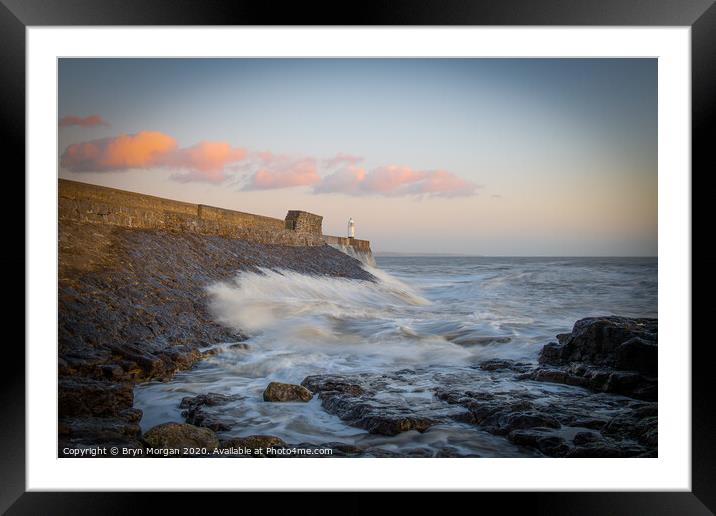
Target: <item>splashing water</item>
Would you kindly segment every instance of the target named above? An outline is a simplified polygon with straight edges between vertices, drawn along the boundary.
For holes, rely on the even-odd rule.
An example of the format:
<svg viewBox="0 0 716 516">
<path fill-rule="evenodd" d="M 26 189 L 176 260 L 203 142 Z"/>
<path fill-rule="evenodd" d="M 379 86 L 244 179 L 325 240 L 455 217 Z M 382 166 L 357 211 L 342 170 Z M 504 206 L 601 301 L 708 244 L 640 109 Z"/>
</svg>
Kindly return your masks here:
<svg viewBox="0 0 716 516">
<path fill-rule="evenodd" d="M 379 257 L 380 269 L 366 266 L 377 282 L 307 275 L 286 271 L 265 270 L 240 273 L 233 281 L 210 285 L 211 310 L 218 322 L 249 334 L 248 349 L 227 348 L 166 383 L 152 382 L 135 388 L 135 405 L 145 412 L 141 424 L 144 430 L 165 421 L 183 421 L 178 406 L 182 397 L 211 392 L 240 395 L 241 399 L 222 408 L 222 418 L 232 421 L 232 429 L 220 434 L 221 438 L 270 433 L 290 443 L 341 442 L 402 453 L 418 450 L 434 451 L 449 447 L 461 454 L 516 456 L 532 453 L 461 422 L 439 425 L 422 434 L 412 431 L 392 437 L 377 436 L 350 426 L 323 410 L 317 397 L 307 404 L 263 403 L 261 394 L 270 381 L 300 383 L 306 376 L 318 374 L 390 373 L 407 367 L 417 371 L 409 386 L 388 382 L 386 390 L 405 397 L 412 406 L 426 414 L 438 409 L 431 393 L 446 378 L 457 378 L 489 358 L 509 358 L 534 363 L 541 348 L 558 333 L 569 331 L 575 320 L 593 315 L 656 316 L 656 259 L 576 259 Z M 549 386 L 555 392 L 569 392 L 570 386 Z M 494 378 L 481 387 L 495 389 Z M 510 380 L 500 380 L 507 389 Z"/>
</svg>

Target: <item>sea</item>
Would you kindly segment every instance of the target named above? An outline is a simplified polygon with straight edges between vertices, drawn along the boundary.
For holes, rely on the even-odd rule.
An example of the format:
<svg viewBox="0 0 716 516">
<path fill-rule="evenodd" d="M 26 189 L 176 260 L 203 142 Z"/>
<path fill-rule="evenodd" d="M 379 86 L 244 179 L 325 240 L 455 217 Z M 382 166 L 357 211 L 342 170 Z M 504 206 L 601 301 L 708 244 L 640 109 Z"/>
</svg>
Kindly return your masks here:
<svg viewBox="0 0 716 516">
<path fill-rule="evenodd" d="M 300 384 L 306 376 L 321 374 L 386 374 L 406 369 L 418 372 L 409 385 L 386 386 L 386 390 L 423 415 L 443 409 L 432 394 L 445 378 L 474 373 L 476 366 L 486 360 L 500 358 L 536 364 L 541 348 L 561 333 L 569 332 L 575 321 L 585 317 L 611 315 L 657 318 L 657 258 L 562 258 L 419 256 L 377 256 L 374 265 L 363 265 L 377 278 L 376 282 L 268 270 L 240 273 L 231 281 L 210 286 L 211 310 L 218 321 L 249 335 L 244 347 L 230 347 L 232 343 L 222 344 L 223 352 L 208 357 L 191 370 L 180 372 L 171 381 L 146 383 L 135 387 L 135 406 L 143 411 L 142 430 L 167 421 L 184 422 L 179 404 L 184 397 L 210 393 L 233 394 L 241 398 L 220 408 L 220 419 L 231 422 L 231 430 L 220 432 L 220 438 L 266 435 L 276 436 L 289 443 L 344 443 L 370 451 L 397 456 L 438 456 L 445 449 L 458 456 L 503 457 L 533 456 L 536 452 L 511 444 L 507 440 L 458 421 L 441 424 L 423 433 L 412 431 L 393 436 L 375 435 L 350 425 L 323 409 L 317 396 L 308 403 L 264 403 L 262 393 L 270 381 Z M 486 377 L 475 389 L 510 389 L 512 380 Z M 554 385 L 539 395 L 564 394 L 577 387 Z"/>
</svg>

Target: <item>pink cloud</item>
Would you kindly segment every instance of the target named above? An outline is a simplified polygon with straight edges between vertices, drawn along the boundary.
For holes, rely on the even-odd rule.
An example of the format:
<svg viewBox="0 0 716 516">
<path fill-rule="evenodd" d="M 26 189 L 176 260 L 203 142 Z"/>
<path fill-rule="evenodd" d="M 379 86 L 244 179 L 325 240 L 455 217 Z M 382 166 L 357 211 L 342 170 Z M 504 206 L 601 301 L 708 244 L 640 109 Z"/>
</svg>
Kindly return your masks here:
<svg viewBox="0 0 716 516">
<path fill-rule="evenodd" d="M 100 115 L 95 114 L 85 117 L 81 117 L 73 115 L 69 115 L 62 117 L 59 121 L 59 127 L 64 127 L 77 126 L 87 128 L 101 126 L 109 127 L 110 124 L 103 119 Z"/>
<path fill-rule="evenodd" d="M 223 182 L 226 178 L 226 166 L 243 160 L 247 157 L 247 151 L 242 148 L 235 148 L 225 142 L 215 142 L 205 141 L 188 148 L 180 149 L 168 154 L 162 161 L 162 165 L 174 168 L 186 169 L 186 173 L 173 175 L 174 179 L 184 182 L 193 181 L 203 181 L 215 183 Z"/>
<path fill-rule="evenodd" d="M 243 190 L 261 190 L 287 188 L 301 186 L 313 186 L 313 193 L 341 193 L 349 195 L 418 196 L 422 195 L 451 197 L 474 194 L 478 186 L 445 170 L 416 170 L 407 166 L 391 165 L 375 168 L 369 171 L 357 165 L 363 158 L 340 153 L 329 159 L 320 161 L 325 172 L 327 162 L 333 172 L 322 178 L 319 174 L 319 160 L 313 157 L 278 155 L 269 151 L 251 152 L 222 141 L 202 141 L 192 146 L 179 148 L 174 138 L 158 131 L 142 131 L 131 135 L 126 134 L 69 145 L 60 158 L 60 166 L 74 172 L 95 172 L 161 168 L 177 171 L 170 178 L 182 182 L 205 182 L 219 184 L 228 180 L 228 171 L 246 171 L 250 173 Z"/>
<path fill-rule="evenodd" d="M 247 154 L 245 149 L 233 147 L 225 142 L 204 141 L 188 148 L 177 148 L 176 139 L 163 133 L 155 131 L 143 131 L 133 135 L 123 135 L 69 145 L 60 158 L 61 166 L 75 172 L 97 171 L 95 172 L 155 168 L 170 168 L 184 170 L 183 174 L 177 174 L 172 178 L 182 181 L 205 181 L 218 183 L 226 179 L 225 172 L 226 166 L 245 159 Z"/>
<path fill-rule="evenodd" d="M 441 196 L 445 197 L 471 195 L 475 193 L 476 185 L 444 170 L 423 171 L 415 170 L 409 167 L 394 165 L 390 165 L 374 169 L 367 173 L 362 169 L 355 167 L 347 167 L 325 177 L 313 190 L 317 193 L 329 193 L 333 192 L 351 195 L 368 195 L 372 194 L 390 196 L 419 195 Z"/>
<path fill-rule="evenodd" d="M 338 153 L 334 157 L 327 159 L 323 160 L 323 164 L 327 167 L 332 169 L 344 165 L 356 165 L 364 161 L 364 158 L 344 153 Z"/>
<path fill-rule="evenodd" d="M 318 183 L 320 179 L 315 158 L 294 158 L 286 156 L 277 156 L 270 153 L 260 153 L 259 158 L 260 162 L 259 169 L 250 176 L 249 181 L 243 190 L 257 190 L 274 189 L 312 185 Z"/>
<path fill-rule="evenodd" d="M 349 166 L 323 178 L 321 182 L 315 186 L 314 193 L 329 193 L 336 192 L 349 194 L 358 191 L 362 183 L 365 179 L 366 173 L 363 168 L 353 166 Z"/>
<path fill-rule="evenodd" d="M 159 161 L 176 148 L 176 143 L 175 139 L 160 132 L 152 131 L 143 131 L 133 135 L 123 134 L 116 137 L 100 139 L 68 146 L 62 155 L 60 162 L 61 166 L 75 172 L 124 170 L 136 168 L 149 168 L 157 165 Z"/>
</svg>

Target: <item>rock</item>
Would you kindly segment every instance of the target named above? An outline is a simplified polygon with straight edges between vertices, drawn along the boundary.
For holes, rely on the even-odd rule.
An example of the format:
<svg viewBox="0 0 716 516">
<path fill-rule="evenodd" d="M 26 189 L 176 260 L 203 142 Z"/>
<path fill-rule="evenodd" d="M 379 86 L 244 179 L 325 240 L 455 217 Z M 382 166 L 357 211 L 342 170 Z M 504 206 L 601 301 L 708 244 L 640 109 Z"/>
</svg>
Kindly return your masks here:
<svg viewBox="0 0 716 516">
<path fill-rule="evenodd" d="M 266 388 L 263 394 L 264 401 L 271 402 L 291 402 L 295 401 L 302 402 L 307 402 L 311 400 L 313 396 L 312 392 L 301 385 L 289 384 L 277 382 L 271 382 Z"/>
<path fill-rule="evenodd" d="M 563 437 L 538 429 L 518 429 L 509 433 L 508 438 L 511 442 L 524 446 L 533 447 L 538 449 L 547 456 L 556 457 L 561 457 L 566 455 L 572 450 Z"/>
<path fill-rule="evenodd" d="M 637 371 L 642 374 L 656 376 L 658 371 L 658 348 L 655 341 L 650 341 L 640 337 L 633 337 L 620 345 L 616 351 L 616 359 L 615 368 L 623 370 L 630 370 Z"/>
<path fill-rule="evenodd" d="M 598 433 L 594 432 L 579 432 L 574 435 L 572 440 L 575 445 L 579 445 L 598 441 L 602 438 Z"/>
<path fill-rule="evenodd" d="M 206 428 L 203 428 L 188 424 L 171 422 L 158 425 L 152 428 L 144 434 L 143 439 L 148 447 L 160 449 L 181 449 L 186 447 L 191 448 L 206 448 L 209 452 L 215 448 L 219 448 L 219 441 L 214 432 Z"/>
<path fill-rule="evenodd" d="M 479 364 L 480 369 L 487 371 L 509 370 L 519 372 L 523 372 L 532 368 L 527 364 L 505 359 L 492 359 L 490 360 L 484 361 Z"/>
<path fill-rule="evenodd" d="M 208 411 L 206 407 L 213 407 L 223 405 L 243 398 L 238 395 L 226 395 L 215 393 L 209 393 L 191 397 L 186 397 L 181 400 L 179 408 L 186 409 L 182 411 L 182 416 L 185 417 L 187 423 L 194 425 L 208 428 L 214 431 L 226 431 L 231 429 L 231 423 L 222 419 L 216 415 Z"/>
<path fill-rule="evenodd" d="M 658 324 L 657 319 L 635 319 L 612 316 L 582 319 L 576 322 L 571 333 L 557 335 L 559 343 L 550 343 L 544 346 L 539 356 L 540 368 L 523 374 L 521 378 L 580 386 L 597 391 L 618 394 L 644 400 L 656 400 L 658 388 L 657 373 L 658 348 L 657 344 Z"/>
<path fill-rule="evenodd" d="M 352 376 L 330 375 L 316 375 L 305 378 L 301 384 L 318 394 L 322 407 L 328 412 L 336 415 L 348 424 L 366 430 L 371 433 L 392 436 L 404 432 L 414 430 L 422 433 L 438 422 L 435 418 L 425 416 L 414 411 L 406 404 L 395 405 L 388 399 L 375 396 L 388 379 L 385 375 L 368 375 Z M 416 372 L 409 370 L 401 370 L 391 375 L 390 379 L 403 382 Z"/>
<path fill-rule="evenodd" d="M 86 443 L 90 441 L 100 443 L 110 440 L 127 439 L 138 439 L 141 435 L 141 430 L 137 422 L 127 417 L 67 417 L 59 419 L 59 434 L 64 437 L 76 441 L 80 440 Z"/>
<path fill-rule="evenodd" d="M 131 408 L 133 403 L 133 385 L 129 383 L 117 383 L 80 377 L 60 377 L 58 384 L 58 409 L 60 417 L 83 416 L 117 416 L 121 411 Z"/>
<path fill-rule="evenodd" d="M 315 376 L 310 376 L 304 379 L 301 385 L 307 388 L 313 393 L 325 392 L 330 391 L 334 391 L 353 396 L 359 396 L 365 393 L 364 389 L 358 384 L 348 382 L 341 378 L 336 376 L 326 375 L 319 375 Z"/>
<path fill-rule="evenodd" d="M 151 378 L 161 376 L 166 372 L 164 363 L 160 358 L 145 350 L 140 345 L 134 344 L 126 344 L 108 343 L 107 346 L 119 359 L 123 359 L 136 364 L 141 371 L 143 378 Z"/>
<path fill-rule="evenodd" d="M 618 446 L 611 445 L 597 442 L 599 443 L 589 443 L 582 446 L 577 446 L 569 450 L 564 456 L 571 458 L 622 458 L 643 456 L 646 453 L 643 448 L 628 445 Z"/>
<path fill-rule="evenodd" d="M 551 343 L 545 346 L 540 356 L 539 363 L 555 365 L 564 365 L 570 362 L 583 362 L 591 365 L 617 367 L 617 352 L 621 346 L 636 337 L 639 341 L 630 345 L 622 353 L 626 363 L 640 363 L 643 359 L 647 368 L 649 364 L 649 358 L 652 348 L 648 350 L 641 349 L 648 343 L 656 347 L 657 343 L 658 324 L 657 319 L 638 319 L 612 316 L 584 318 L 576 322 L 570 334 L 560 334 L 558 343 Z"/>
<path fill-rule="evenodd" d="M 227 395 L 216 393 L 208 393 L 190 397 L 186 397 L 182 398 L 179 407 L 185 409 L 192 409 L 201 406 L 212 406 L 221 405 L 243 398 L 238 395 Z"/>
</svg>

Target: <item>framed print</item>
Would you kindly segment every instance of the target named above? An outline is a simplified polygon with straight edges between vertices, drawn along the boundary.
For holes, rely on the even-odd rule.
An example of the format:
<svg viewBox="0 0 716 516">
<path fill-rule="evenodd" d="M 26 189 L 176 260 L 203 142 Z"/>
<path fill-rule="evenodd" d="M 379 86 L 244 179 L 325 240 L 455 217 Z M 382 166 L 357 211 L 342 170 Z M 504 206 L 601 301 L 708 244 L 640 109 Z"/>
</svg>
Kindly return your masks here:
<svg viewBox="0 0 716 516">
<path fill-rule="evenodd" d="M 506 503 L 527 503 L 548 512 L 708 514 L 716 504 L 709 486 L 713 482 L 712 409 L 707 381 L 711 350 L 693 332 L 692 321 L 704 308 L 692 301 L 692 276 L 705 293 L 712 276 L 692 248 L 692 215 L 692 183 L 703 181 L 712 125 L 715 9 L 710 2 L 605 4 L 592 2 L 524 4 L 396 3 L 363 9 L 353 20 L 313 8 L 273 13 L 253 5 L 149 2 L 134 10 L 111 2 L 3 2 L 3 110 L 8 144 L 25 175 L 25 352 L 9 348 L 3 432 L 3 509 L 14 515 L 52 511 L 95 512 L 132 506 L 127 491 L 531 491 Z M 88 498 L 82 491 L 117 491 Z"/>
</svg>

